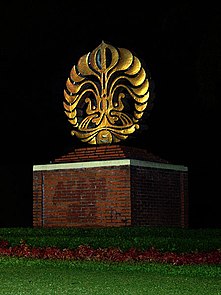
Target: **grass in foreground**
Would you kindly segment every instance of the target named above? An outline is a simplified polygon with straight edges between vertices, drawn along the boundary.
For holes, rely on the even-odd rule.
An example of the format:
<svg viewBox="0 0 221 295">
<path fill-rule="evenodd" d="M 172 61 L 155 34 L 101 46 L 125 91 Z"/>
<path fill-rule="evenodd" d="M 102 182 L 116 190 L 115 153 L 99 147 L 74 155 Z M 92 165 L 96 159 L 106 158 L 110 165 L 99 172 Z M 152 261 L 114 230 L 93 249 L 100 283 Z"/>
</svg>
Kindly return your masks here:
<svg viewBox="0 0 221 295">
<path fill-rule="evenodd" d="M 20 258 L 0 258 L 0 295 L 18 295 L 22 294 L 33 295 L 65 294 L 88 295 L 140 295 L 138 294 L 156 295 L 221 295 L 221 266 L 196 266 L 192 265 L 186 266 L 174 266 L 165 264 L 138 264 L 122 263 L 118 264 L 114 263 L 65 261 L 41 260 L 35 260 Z"/>
<path fill-rule="evenodd" d="M 153 247 L 161 251 L 185 252 L 198 251 L 210 251 L 220 249 L 221 233 L 221 229 L 189 229 L 173 228 L 138 226 L 139 227 L 86 228 L 0 228 L 0 240 L 7 240 L 12 246 L 20 244 L 21 239 L 27 242 L 28 245 L 38 247 L 53 246 L 61 248 L 65 248 L 74 249 L 81 245 L 88 245 L 95 249 L 97 248 L 118 247 L 123 250 L 126 250 L 130 248 L 137 248 L 144 250 Z"/>
</svg>

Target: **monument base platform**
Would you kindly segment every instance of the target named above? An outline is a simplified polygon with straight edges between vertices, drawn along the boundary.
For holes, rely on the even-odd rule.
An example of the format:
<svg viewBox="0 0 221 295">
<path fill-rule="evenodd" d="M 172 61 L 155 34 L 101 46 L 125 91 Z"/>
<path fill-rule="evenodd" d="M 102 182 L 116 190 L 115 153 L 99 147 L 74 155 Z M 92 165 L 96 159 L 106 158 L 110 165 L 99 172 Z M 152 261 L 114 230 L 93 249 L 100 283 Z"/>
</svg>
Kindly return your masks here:
<svg viewBox="0 0 221 295">
<path fill-rule="evenodd" d="M 117 146 L 105 146 L 77 149 L 50 164 L 42 165 L 34 165 L 33 170 L 33 227 L 108 227 L 131 226 L 156 226 L 179 227 L 188 227 L 188 167 L 168 163 L 140 149 Z"/>
</svg>

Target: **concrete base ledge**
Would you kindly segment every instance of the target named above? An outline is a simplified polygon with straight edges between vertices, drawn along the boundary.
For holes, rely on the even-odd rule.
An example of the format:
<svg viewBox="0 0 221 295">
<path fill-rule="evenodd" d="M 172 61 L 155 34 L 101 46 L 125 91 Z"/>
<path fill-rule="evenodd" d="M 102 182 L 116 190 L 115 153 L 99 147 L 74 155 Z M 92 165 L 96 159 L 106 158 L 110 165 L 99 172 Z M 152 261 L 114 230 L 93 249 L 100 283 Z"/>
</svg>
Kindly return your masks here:
<svg viewBox="0 0 221 295">
<path fill-rule="evenodd" d="M 163 169 L 178 171 L 188 171 L 188 169 L 186 166 L 180 165 L 171 164 L 154 162 L 140 160 L 130 159 L 118 159 L 116 160 L 110 160 L 94 161 L 90 161 L 70 163 L 63 163 L 36 165 L 33 166 L 33 171 L 49 171 L 54 170 L 75 169 L 92 168 L 101 167 L 122 166 L 133 166 L 150 168 Z"/>
</svg>

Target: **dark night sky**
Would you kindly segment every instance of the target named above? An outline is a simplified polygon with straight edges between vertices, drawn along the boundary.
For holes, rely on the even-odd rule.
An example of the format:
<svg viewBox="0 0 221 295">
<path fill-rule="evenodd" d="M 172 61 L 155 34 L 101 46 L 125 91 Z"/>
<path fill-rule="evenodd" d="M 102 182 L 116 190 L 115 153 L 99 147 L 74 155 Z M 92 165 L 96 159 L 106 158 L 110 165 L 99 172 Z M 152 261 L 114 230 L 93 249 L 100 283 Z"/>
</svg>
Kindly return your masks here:
<svg viewBox="0 0 221 295">
<path fill-rule="evenodd" d="M 1 96 L 1 143 L 0 226 L 30 226 L 32 222 L 32 164 L 49 163 L 53 158 L 63 154 L 67 150 L 81 145 L 78 140 L 70 135 L 71 127 L 63 112 L 63 90 L 71 68 L 81 56 L 97 47 L 103 40 L 117 47 L 123 47 L 135 52 L 139 59 L 144 60 L 155 84 L 155 98 L 153 108 L 144 123 L 148 126 L 148 129 L 136 135 L 136 139 L 127 140 L 124 144 L 140 146 L 173 163 L 189 166 L 190 227 L 221 227 L 219 200 L 220 196 L 220 167 L 221 163 L 220 148 L 221 123 L 220 108 L 220 72 L 221 66 L 220 47 L 220 8 L 202 1 L 199 6 L 189 1 L 178 1 L 172 4 L 156 1 L 146 1 L 145 7 L 139 2 L 108 1 L 107 4 L 91 1 L 68 2 L 64 1 L 44 1 L 42 5 L 35 1 L 18 1 L 14 3 L 7 2 L 1 10 L 1 17 L 3 30 L 1 52 L 3 75 L 1 80 L 3 92 Z"/>
</svg>

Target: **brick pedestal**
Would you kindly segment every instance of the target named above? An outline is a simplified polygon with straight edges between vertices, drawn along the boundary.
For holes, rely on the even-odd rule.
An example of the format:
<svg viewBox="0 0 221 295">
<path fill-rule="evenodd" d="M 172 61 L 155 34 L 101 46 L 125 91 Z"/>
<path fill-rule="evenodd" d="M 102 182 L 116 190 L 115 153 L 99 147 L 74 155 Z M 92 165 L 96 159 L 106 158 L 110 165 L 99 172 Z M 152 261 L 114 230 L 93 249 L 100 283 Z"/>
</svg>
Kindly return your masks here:
<svg viewBox="0 0 221 295">
<path fill-rule="evenodd" d="M 144 225 L 155 226 L 188 227 L 188 170 L 186 166 L 170 164 L 156 157 L 144 150 L 117 146 L 93 147 L 78 149 L 46 165 L 34 165 L 33 170 L 33 227 L 107 227 Z"/>
</svg>

